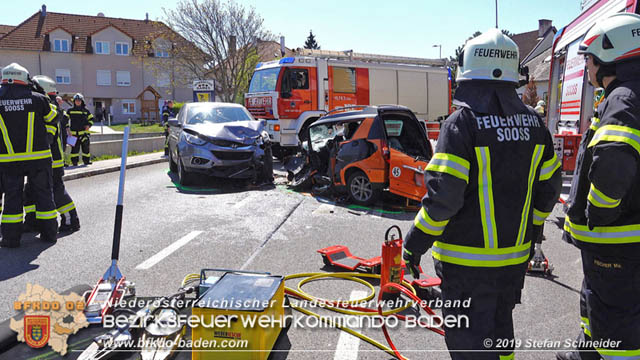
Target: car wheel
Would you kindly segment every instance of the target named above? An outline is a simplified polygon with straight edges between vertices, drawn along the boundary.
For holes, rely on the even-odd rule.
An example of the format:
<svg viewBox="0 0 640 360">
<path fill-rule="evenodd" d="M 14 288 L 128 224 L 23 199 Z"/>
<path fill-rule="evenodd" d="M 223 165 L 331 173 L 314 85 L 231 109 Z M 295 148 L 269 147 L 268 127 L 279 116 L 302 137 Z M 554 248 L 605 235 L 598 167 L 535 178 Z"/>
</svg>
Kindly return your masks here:
<svg viewBox="0 0 640 360">
<path fill-rule="evenodd" d="M 173 158 L 172 152 L 170 150 L 169 153 L 169 157 L 168 155 L 169 161 L 170 172 L 177 173 L 178 171 L 178 167 L 176 163 Z"/>
<path fill-rule="evenodd" d="M 365 173 L 361 171 L 357 171 L 349 176 L 347 183 L 347 189 L 349 196 L 355 204 L 367 206 L 376 202 L 380 195 L 380 191 L 373 188 L 373 185 Z"/>
<path fill-rule="evenodd" d="M 178 178 L 179 184 L 184 186 L 191 185 L 192 181 L 192 174 L 191 174 L 185 170 L 184 165 L 179 155 L 178 158 L 178 165 L 177 163 L 178 171 Z"/>
<path fill-rule="evenodd" d="M 274 179 L 273 172 L 273 160 L 271 146 L 266 146 L 260 176 L 260 181 L 263 183 L 273 183 Z"/>
</svg>

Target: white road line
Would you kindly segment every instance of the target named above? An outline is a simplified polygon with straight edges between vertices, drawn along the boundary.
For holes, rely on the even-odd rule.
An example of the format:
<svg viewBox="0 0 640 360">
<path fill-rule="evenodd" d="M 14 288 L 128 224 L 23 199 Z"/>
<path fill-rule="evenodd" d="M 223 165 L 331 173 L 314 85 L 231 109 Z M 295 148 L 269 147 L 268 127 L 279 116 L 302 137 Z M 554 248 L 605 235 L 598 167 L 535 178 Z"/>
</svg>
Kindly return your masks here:
<svg viewBox="0 0 640 360">
<path fill-rule="evenodd" d="M 181 247 L 185 245 L 196 237 L 204 231 L 193 231 L 178 240 L 165 248 L 137 266 L 136 265 L 136 269 L 145 270 L 150 268 L 177 250 Z"/>
<path fill-rule="evenodd" d="M 336 350 L 334 357 L 334 360 L 355 360 L 358 358 L 358 354 L 360 339 L 346 332 L 341 331 Z M 366 296 L 368 294 L 364 291 L 360 290 L 353 290 L 350 295 L 350 300 L 360 299 Z M 357 327 L 352 329 L 357 330 Z"/>
</svg>

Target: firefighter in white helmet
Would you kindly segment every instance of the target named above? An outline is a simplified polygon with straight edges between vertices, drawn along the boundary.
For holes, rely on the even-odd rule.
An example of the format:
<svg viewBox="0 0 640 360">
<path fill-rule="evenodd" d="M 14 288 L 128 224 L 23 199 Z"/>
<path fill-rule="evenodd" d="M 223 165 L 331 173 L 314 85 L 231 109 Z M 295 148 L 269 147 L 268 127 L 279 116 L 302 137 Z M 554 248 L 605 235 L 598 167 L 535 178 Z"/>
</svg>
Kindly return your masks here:
<svg viewBox="0 0 640 360">
<path fill-rule="evenodd" d="M 584 55 L 590 84 L 605 89 L 604 100 L 598 107 L 599 120 L 595 119 L 583 136 L 576 166 L 576 174 L 573 178 L 564 227 L 564 238 L 575 245 L 581 250 L 584 279 L 582 286 L 580 306 L 581 328 L 579 340 L 593 341 L 602 345 L 594 347 L 585 344 L 574 351 L 558 353 L 557 359 L 640 359 L 640 247 L 640 15 L 620 12 L 597 23 L 588 31 L 580 45 L 578 53 Z"/>
<path fill-rule="evenodd" d="M 2 240 L 0 246 L 7 247 L 19 247 L 22 232 L 23 210 L 23 191 L 25 175 L 32 186 L 36 217 L 41 240 L 55 243 L 57 239 L 57 217 L 52 194 L 52 159 L 50 147 L 51 141 L 56 130 L 55 123 L 57 112 L 56 107 L 50 104 L 48 99 L 42 94 L 32 91 L 32 84 L 27 70 L 18 64 L 12 63 L 2 69 L 2 87 L 0 87 L 0 118 L 3 131 L 3 138 L 0 142 L 0 170 L 5 198 L 1 221 Z"/>
<path fill-rule="evenodd" d="M 496 29 L 491 29 L 466 43 L 460 58 L 454 104 L 459 108 L 443 122 L 435 154 L 426 169 L 425 179 L 428 190 L 406 239 L 403 257 L 414 277 L 418 277 L 421 256 L 431 247 L 437 275 L 442 279 L 441 289 L 443 300 L 472 300 L 469 308 L 443 308 L 443 316 L 468 316 L 469 328 L 445 327 L 445 340 L 452 359 L 495 360 L 514 359 L 512 310 L 519 301 L 533 239 L 537 238 L 543 222 L 557 201 L 561 186 L 559 163 L 554 150 L 551 135 L 536 112 L 521 101 L 515 89 L 519 86 L 519 62 L 517 44 Z"/>
<path fill-rule="evenodd" d="M 62 140 L 63 133 L 62 132 L 65 114 L 63 110 L 58 104 L 56 100 L 57 94 L 56 83 L 49 77 L 42 75 L 33 76 L 33 81 L 43 88 L 44 92 L 48 95 L 51 104 L 55 106 L 58 112 L 56 128 L 56 132 L 51 146 L 52 160 L 52 174 L 53 196 L 56 210 L 60 216 L 60 220 L 59 232 L 72 232 L 80 229 L 80 225 L 75 204 L 66 190 L 63 180 L 64 172 L 64 148 Z M 35 221 L 35 205 L 33 201 L 31 185 L 28 182 L 25 191 L 24 201 L 25 217 L 25 228 L 28 228 L 29 222 Z"/>
</svg>

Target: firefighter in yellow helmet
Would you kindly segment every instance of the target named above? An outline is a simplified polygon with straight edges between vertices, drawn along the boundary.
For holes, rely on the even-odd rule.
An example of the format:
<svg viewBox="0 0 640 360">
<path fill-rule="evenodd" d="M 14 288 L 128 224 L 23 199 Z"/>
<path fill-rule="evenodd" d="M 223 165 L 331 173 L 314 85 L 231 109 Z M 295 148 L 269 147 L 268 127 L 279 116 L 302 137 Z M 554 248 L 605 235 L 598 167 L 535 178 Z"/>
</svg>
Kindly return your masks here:
<svg viewBox="0 0 640 360">
<path fill-rule="evenodd" d="M 421 256 L 431 247 L 437 275 L 442 279 L 441 291 L 443 300 L 455 302 L 471 299 L 470 308 L 443 308 L 443 316 L 467 316 L 470 327 L 445 329 L 445 340 L 452 359 L 493 360 L 514 359 L 514 333 L 512 311 L 519 301 L 533 239 L 537 239 L 545 219 L 553 209 L 561 189 L 560 163 L 556 156 L 551 135 L 536 112 L 521 101 L 515 89 L 519 86 L 519 66 L 517 45 L 497 29 L 491 29 L 467 42 L 460 57 L 454 105 L 460 107 L 443 122 L 435 153 L 426 169 L 425 180 L 428 191 L 422 201 L 422 206 L 406 238 L 403 258 L 414 277 L 418 277 Z"/>
<path fill-rule="evenodd" d="M 32 184 L 32 191 L 35 202 L 35 212 L 41 240 L 48 242 L 57 242 L 57 217 L 52 194 L 52 159 L 50 145 L 56 130 L 55 122 L 57 114 L 56 107 L 50 104 L 45 95 L 32 91 L 32 85 L 27 70 L 18 64 L 12 63 L 2 69 L 2 85 L 0 89 L 0 126 L 2 130 L 2 139 L 0 143 L 0 171 L 5 194 L 5 199 L 1 222 L 2 241 L 0 245 L 4 247 L 18 247 L 22 233 L 23 211 L 23 195 L 24 177 Z"/>
<path fill-rule="evenodd" d="M 597 23 L 588 31 L 577 52 L 585 56 L 589 80 L 593 86 L 605 88 L 604 100 L 598 107 L 599 121 L 595 119 L 583 136 L 578 155 L 575 174 L 572 182 L 564 228 L 564 239 L 581 249 L 584 278 L 582 286 L 580 306 L 581 329 L 579 340 L 591 341 L 602 346 L 588 346 L 589 342 L 578 342 L 583 345 L 574 351 L 558 353 L 557 359 L 626 359 L 640 359 L 640 259 L 640 15 L 620 12 Z"/>
</svg>

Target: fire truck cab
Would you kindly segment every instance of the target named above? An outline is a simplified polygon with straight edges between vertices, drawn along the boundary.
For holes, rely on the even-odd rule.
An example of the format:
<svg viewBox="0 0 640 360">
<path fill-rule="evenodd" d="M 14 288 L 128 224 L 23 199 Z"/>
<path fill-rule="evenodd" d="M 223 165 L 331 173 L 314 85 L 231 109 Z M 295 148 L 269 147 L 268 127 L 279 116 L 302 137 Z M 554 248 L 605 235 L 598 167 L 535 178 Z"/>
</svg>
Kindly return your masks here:
<svg viewBox="0 0 640 360">
<path fill-rule="evenodd" d="M 301 136 L 309 125 L 332 109 L 351 105 L 398 104 L 410 107 L 421 121 L 433 123 L 428 128 L 438 130 L 438 126 L 433 125 L 439 117 L 446 117 L 450 112 L 450 74 L 444 59 L 434 60 L 351 53 L 317 50 L 305 50 L 302 55 L 257 64 L 245 97 L 245 105 L 256 118 L 267 119 L 268 131 L 275 148 L 298 148 Z"/>
<path fill-rule="evenodd" d="M 589 127 L 591 119 L 594 115 L 594 106 L 598 104 L 595 100 L 601 96 L 601 90 L 594 88 L 589 82 L 584 57 L 577 54 L 578 47 L 587 31 L 599 20 L 619 12 L 631 12 L 638 13 L 637 0 L 592 0 L 584 3 L 583 13 L 569 24 L 557 32 L 553 42 L 549 88 L 549 99 L 547 124 L 552 134 L 555 134 L 555 149 L 563 163 L 562 170 L 566 172 L 574 171 L 581 134 Z"/>
</svg>

